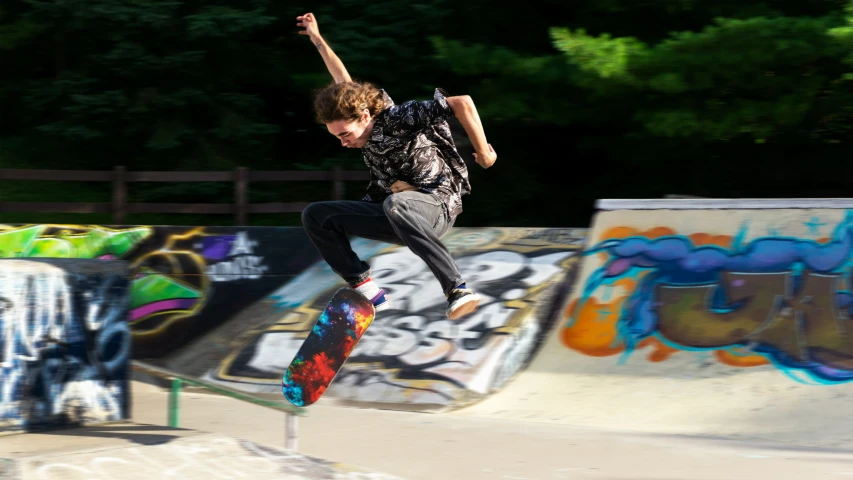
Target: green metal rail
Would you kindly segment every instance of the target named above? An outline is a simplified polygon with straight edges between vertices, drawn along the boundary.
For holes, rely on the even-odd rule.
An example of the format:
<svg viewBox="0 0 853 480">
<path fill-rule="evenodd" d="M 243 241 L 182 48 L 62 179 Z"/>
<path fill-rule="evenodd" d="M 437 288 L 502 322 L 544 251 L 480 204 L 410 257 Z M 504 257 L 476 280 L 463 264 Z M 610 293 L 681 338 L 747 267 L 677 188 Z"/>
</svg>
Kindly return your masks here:
<svg viewBox="0 0 853 480">
<path fill-rule="evenodd" d="M 182 390 L 183 384 L 193 385 L 226 396 L 281 411 L 285 413 L 285 449 L 296 450 L 298 436 L 297 417 L 307 415 L 307 410 L 297 407 L 284 400 L 279 401 L 260 398 L 234 389 L 196 378 L 184 375 L 159 367 L 135 360 L 130 363 L 133 370 L 172 381 L 168 405 L 168 426 L 175 428 L 179 427 L 180 411 L 180 394 Z"/>
</svg>

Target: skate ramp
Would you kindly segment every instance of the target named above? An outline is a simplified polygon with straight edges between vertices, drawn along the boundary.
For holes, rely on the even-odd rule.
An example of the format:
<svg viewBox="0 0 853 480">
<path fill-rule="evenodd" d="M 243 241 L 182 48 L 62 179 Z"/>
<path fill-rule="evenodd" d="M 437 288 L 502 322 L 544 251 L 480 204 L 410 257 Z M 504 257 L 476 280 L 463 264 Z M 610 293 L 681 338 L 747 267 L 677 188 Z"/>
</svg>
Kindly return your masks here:
<svg viewBox="0 0 853 480">
<path fill-rule="evenodd" d="M 853 260 L 853 200 L 687 200 L 601 201 L 585 245 L 581 266 L 559 320 L 528 368 L 497 394 L 452 414 L 668 433 L 779 441 L 812 446 L 850 448 L 853 444 L 849 414 L 853 393 L 853 335 L 851 270 Z"/>
<path fill-rule="evenodd" d="M 458 228 L 443 238 L 468 284 L 484 298 L 478 311 L 458 322 L 449 321 L 445 316 L 446 300 L 427 265 L 404 247 L 353 238 L 353 249 L 373 267 L 373 278 L 389 292 L 392 308 L 379 313 L 322 400 L 350 405 L 434 411 L 465 405 L 497 391 L 529 361 L 551 327 L 566 292 L 567 280 L 576 265 L 575 257 L 585 231 L 572 229 L 488 228 L 480 229 Z M 281 396 L 281 377 L 335 290 L 345 284 L 320 260 L 267 297 L 187 347 L 157 361 L 165 367 L 259 395 Z"/>
<path fill-rule="evenodd" d="M 127 321 L 132 336 L 131 356 L 184 374 L 206 378 L 251 393 L 280 396 L 281 375 L 334 291 L 345 284 L 325 264 L 301 227 L 267 227 L 106 226 L 53 224 L 0 226 L 0 257 L 124 260 L 130 271 L 130 294 Z M 443 409 L 466 404 L 498 390 L 530 360 L 554 322 L 576 262 L 575 257 L 587 230 L 577 229 L 495 228 L 456 228 L 443 238 L 468 281 L 485 299 L 479 311 L 460 322 L 449 322 L 444 315 L 446 301 L 427 265 L 403 247 L 353 238 L 353 248 L 374 267 L 374 276 L 393 297 L 395 306 L 378 317 L 326 396 L 344 401 L 408 409 Z"/>
</svg>

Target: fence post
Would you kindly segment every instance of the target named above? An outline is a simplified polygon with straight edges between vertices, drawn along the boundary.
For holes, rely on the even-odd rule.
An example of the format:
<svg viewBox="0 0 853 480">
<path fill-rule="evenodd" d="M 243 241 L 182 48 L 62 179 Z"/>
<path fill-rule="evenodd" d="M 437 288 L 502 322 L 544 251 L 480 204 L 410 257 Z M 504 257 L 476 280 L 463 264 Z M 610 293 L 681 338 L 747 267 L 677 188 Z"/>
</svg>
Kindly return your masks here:
<svg viewBox="0 0 853 480">
<path fill-rule="evenodd" d="M 237 167 L 235 171 L 235 220 L 237 226 L 242 226 L 247 224 L 246 216 L 247 214 L 247 203 L 248 177 L 246 167 Z"/>
<path fill-rule="evenodd" d="M 343 200 L 345 195 L 345 187 L 343 179 L 342 170 L 341 166 L 333 166 L 331 170 L 332 188 L 332 198 L 335 200 Z"/>
<path fill-rule="evenodd" d="M 126 214 L 126 197 L 127 193 L 126 188 L 126 170 L 124 166 L 114 166 L 113 172 L 112 189 L 112 199 L 113 221 L 114 225 L 124 225 Z"/>
</svg>

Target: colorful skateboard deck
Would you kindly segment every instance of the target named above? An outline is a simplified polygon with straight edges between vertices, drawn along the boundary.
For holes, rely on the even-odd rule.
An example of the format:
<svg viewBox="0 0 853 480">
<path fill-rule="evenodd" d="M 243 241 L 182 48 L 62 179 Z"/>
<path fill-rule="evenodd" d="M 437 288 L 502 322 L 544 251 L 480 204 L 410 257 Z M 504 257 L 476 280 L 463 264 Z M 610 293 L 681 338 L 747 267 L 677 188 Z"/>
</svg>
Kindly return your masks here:
<svg viewBox="0 0 853 480">
<path fill-rule="evenodd" d="M 324 310 L 318 318 L 311 332 L 300 348 L 283 376 L 282 385 L 283 392 L 288 401 L 297 406 L 308 406 L 317 401 L 329 386 L 374 318 L 375 312 L 372 303 L 359 293 L 350 288 L 341 288 L 333 296 Z"/>
</svg>

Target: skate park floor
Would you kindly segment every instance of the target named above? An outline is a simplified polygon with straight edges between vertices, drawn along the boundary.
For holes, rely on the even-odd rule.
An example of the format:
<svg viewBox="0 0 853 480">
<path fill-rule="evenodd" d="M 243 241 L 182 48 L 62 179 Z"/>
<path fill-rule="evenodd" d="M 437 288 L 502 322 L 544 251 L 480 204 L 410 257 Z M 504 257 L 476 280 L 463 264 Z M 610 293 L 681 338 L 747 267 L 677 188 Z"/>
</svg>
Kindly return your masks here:
<svg viewBox="0 0 853 480">
<path fill-rule="evenodd" d="M 299 418 L 298 453 L 367 468 L 382 473 L 351 478 L 392 478 L 383 475 L 415 480 L 452 479 L 481 480 L 492 479 L 655 480 L 818 479 L 853 478 L 853 453 L 839 449 L 826 449 L 778 443 L 737 441 L 715 438 L 659 434 L 580 427 L 570 425 L 481 418 L 470 416 L 393 411 L 334 406 L 331 400 L 322 400 L 310 408 L 308 416 Z M 181 427 L 226 435 L 268 445 L 283 445 L 285 419 L 281 412 L 214 394 L 187 392 L 181 396 Z M 133 382 L 133 420 L 142 424 L 166 425 L 167 391 L 149 384 Z"/>
<path fill-rule="evenodd" d="M 187 391 L 180 396 L 180 426 L 176 429 L 166 427 L 168 392 L 157 386 L 137 381 L 133 382 L 133 420 L 128 423 L 0 437 L 0 479 L 33 479 L 166 478 L 245 479 L 278 478 L 291 480 L 338 479 L 389 480 L 463 479 L 468 480 L 503 479 L 641 480 L 838 479 L 853 477 L 853 454 L 845 450 L 714 438 L 581 427 L 559 423 L 530 422 L 450 414 L 436 414 L 344 407 L 323 399 L 309 409 L 309 415 L 299 419 L 297 452 L 283 451 L 285 418 L 281 412 L 215 394 Z M 8 466 L 17 460 L 16 476 Z"/>
</svg>

